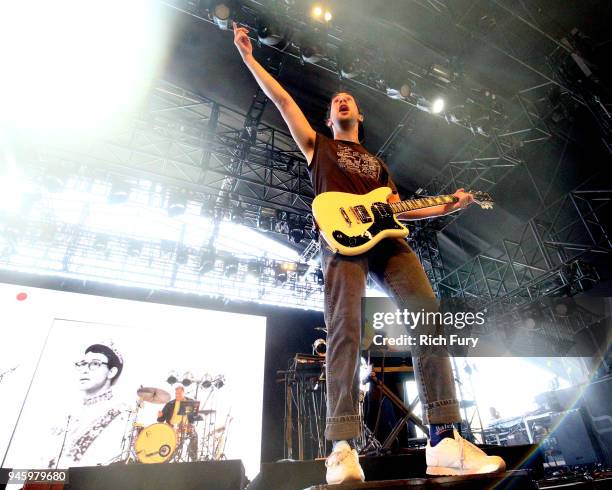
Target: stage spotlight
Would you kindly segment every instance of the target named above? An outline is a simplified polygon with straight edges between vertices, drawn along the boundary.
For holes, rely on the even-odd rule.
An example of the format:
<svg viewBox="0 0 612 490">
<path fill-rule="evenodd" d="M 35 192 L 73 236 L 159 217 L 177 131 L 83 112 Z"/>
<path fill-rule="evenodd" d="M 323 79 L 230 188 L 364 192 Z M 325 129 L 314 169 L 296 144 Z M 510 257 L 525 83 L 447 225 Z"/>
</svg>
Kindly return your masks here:
<svg viewBox="0 0 612 490">
<path fill-rule="evenodd" d="M 171 194 L 168 201 L 168 216 L 173 218 L 181 215 L 185 213 L 186 208 L 187 204 L 187 200 L 186 196 L 182 193 L 178 194 Z"/>
<path fill-rule="evenodd" d="M 264 216 L 260 216 L 259 215 L 257 224 L 260 231 L 267 232 L 272 231 L 273 227 L 273 221 L 271 217 Z"/>
<path fill-rule="evenodd" d="M 321 18 L 323 14 L 323 10 L 322 7 L 318 6 L 315 6 L 312 10 L 312 15 L 315 19 L 319 19 Z"/>
<path fill-rule="evenodd" d="M 128 245 L 127 252 L 128 256 L 133 257 L 138 257 L 141 255 L 143 248 L 143 242 L 138 240 L 130 240 Z"/>
<path fill-rule="evenodd" d="M 275 269 L 275 278 L 277 282 L 282 283 L 286 282 L 288 278 L 288 272 L 297 270 L 297 264 L 289 262 L 283 262 L 281 263 L 277 263 Z"/>
<path fill-rule="evenodd" d="M 110 204 L 121 204 L 127 202 L 129 199 L 131 189 L 130 184 L 124 181 L 118 180 L 112 183 L 110 192 L 107 197 L 107 202 Z"/>
<path fill-rule="evenodd" d="M 237 259 L 233 257 L 229 257 L 231 258 L 226 259 L 224 265 L 224 275 L 227 277 L 231 277 L 237 274 L 239 265 Z"/>
<path fill-rule="evenodd" d="M 186 372 L 183 376 L 183 378 L 181 382 L 182 385 L 186 387 L 190 386 L 192 384 L 194 376 L 191 372 Z"/>
<path fill-rule="evenodd" d="M 209 272 L 214 269 L 216 257 L 215 256 L 215 250 L 211 248 L 207 248 L 202 251 L 200 258 L 200 264 L 199 273 L 204 274 Z"/>
<path fill-rule="evenodd" d="M 409 98 L 412 94 L 412 90 L 413 82 L 409 81 L 390 83 L 390 86 L 386 87 L 387 96 L 393 99 L 400 100 L 405 100 Z"/>
<path fill-rule="evenodd" d="M 251 259 L 247 264 L 247 273 L 246 271 L 247 276 L 252 278 L 257 279 L 262 275 L 264 267 L 263 263 L 257 259 Z"/>
<path fill-rule="evenodd" d="M 304 62 L 311 63 L 317 63 L 322 59 L 324 55 L 324 51 L 322 47 L 317 42 L 303 41 L 301 48 L 301 56 Z"/>
<path fill-rule="evenodd" d="M 345 50 L 345 51 L 340 54 L 339 59 L 339 67 L 340 73 L 343 78 L 351 79 L 355 78 L 358 74 L 359 70 L 359 66 L 361 62 L 359 58 L 355 54 Z"/>
<path fill-rule="evenodd" d="M 434 114 L 438 114 L 441 113 L 444 109 L 444 105 L 445 105 L 444 101 L 442 98 L 438 98 L 433 101 L 431 108 L 431 112 Z"/>
<path fill-rule="evenodd" d="M 210 388 L 212 385 L 212 380 L 210 376 L 211 375 L 206 374 L 204 378 L 201 383 L 201 386 L 206 389 Z"/>
<path fill-rule="evenodd" d="M 450 83 L 453 77 L 450 69 L 449 69 L 435 63 L 431 68 L 431 74 L 437 79 L 442 82 L 446 83 Z"/>
<path fill-rule="evenodd" d="M 300 217 L 296 215 L 292 215 L 290 218 L 288 223 L 289 227 L 289 231 L 288 235 L 290 240 L 297 244 L 299 244 L 304 237 L 305 233 L 304 227 L 301 223 Z"/>
<path fill-rule="evenodd" d="M 320 338 L 314 341 L 312 348 L 313 348 L 313 355 L 316 355 L 320 357 L 325 357 L 326 353 L 326 340 L 324 339 Z"/>
<path fill-rule="evenodd" d="M 239 205 L 236 207 L 234 207 L 230 209 L 230 218 L 232 222 L 238 224 L 242 224 L 244 220 L 244 209 Z"/>
<path fill-rule="evenodd" d="M 178 379 L 178 375 L 176 371 L 171 371 L 166 381 L 167 381 L 167 383 L 172 385 L 173 384 L 177 383 Z"/>
<path fill-rule="evenodd" d="M 305 232 L 303 229 L 299 228 L 293 228 L 295 229 L 290 229 L 289 235 L 291 242 L 292 240 L 295 244 L 299 244 L 302 240 L 304 238 Z"/>
<path fill-rule="evenodd" d="M 313 274 L 315 280 L 318 285 L 320 286 L 324 285 L 324 275 L 321 268 L 317 268 Z"/>
<path fill-rule="evenodd" d="M 275 46 L 282 50 L 287 44 L 288 42 L 285 31 L 284 33 L 276 20 L 259 19 L 257 23 L 257 34 L 259 41 L 263 44 L 270 46 Z"/>
<path fill-rule="evenodd" d="M 223 375 L 218 375 L 212 382 L 213 386 L 218 389 L 219 389 L 224 386 L 225 380 Z"/>
<path fill-rule="evenodd" d="M 229 28 L 231 12 L 229 5 L 223 2 L 215 4 L 212 10 L 212 17 L 215 23 L 220 29 L 224 30 L 228 30 Z"/>
<path fill-rule="evenodd" d="M 326 22 L 330 22 L 332 20 L 332 16 L 331 12 L 327 11 L 324 14 L 324 19 Z"/>
</svg>

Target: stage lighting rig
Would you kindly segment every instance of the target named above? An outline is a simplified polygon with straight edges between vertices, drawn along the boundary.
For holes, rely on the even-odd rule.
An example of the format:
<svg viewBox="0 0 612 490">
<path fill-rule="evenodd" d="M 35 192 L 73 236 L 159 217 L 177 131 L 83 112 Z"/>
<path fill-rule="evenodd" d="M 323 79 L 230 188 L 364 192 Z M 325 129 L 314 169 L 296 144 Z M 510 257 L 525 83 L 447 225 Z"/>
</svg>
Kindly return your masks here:
<svg viewBox="0 0 612 490">
<path fill-rule="evenodd" d="M 194 376 L 191 372 L 187 372 L 183 375 L 183 379 L 181 380 L 181 384 L 186 387 L 190 386 L 194 381 Z"/>
<path fill-rule="evenodd" d="M 311 11 L 311 16 L 314 20 L 318 22 L 327 23 L 331 22 L 333 16 L 330 10 L 320 5 L 315 5 Z"/>
<path fill-rule="evenodd" d="M 208 248 L 203 249 L 200 255 L 200 264 L 199 271 L 200 275 L 206 274 L 214 269 L 215 265 L 216 258 L 216 254 L 214 248 Z"/>
<path fill-rule="evenodd" d="M 215 23 L 220 29 L 224 30 L 228 30 L 230 26 L 230 22 L 232 10 L 231 2 L 216 2 L 212 1 L 210 8 L 210 15 Z"/>
<path fill-rule="evenodd" d="M 239 267 L 239 262 L 237 258 L 233 257 L 229 257 L 225 259 L 224 264 L 224 275 L 227 277 L 231 277 L 237 274 Z"/>
<path fill-rule="evenodd" d="M 301 59 L 305 62 L 313 64 L 320 62 L 324 58 L 325 54 L 324 43 L 320 41 L 321 36 L 317 31 L 315 33 L 309 36 L 305 37 L 301 40 L 300 51 Z"/>
<path fill-rule="evenodd" d="M 291 215 L 288 221 L 289 231 L 288 235 L 290 240 L 294 242 L 295 244 L 299 244 L 305 235 L 305 228 L 304 224 L 298 215 Z"/>
<path fill-rule="evenodd" d="M 167 381 L 167 383 L 171 385 L 174 384 L 178 382 L 178 373 L 175 371 L 171 371 L 166 381 Z"/>
<path fill-rule="evenodd" d="M 272 18 L 261 17 L 257 19 L 256 30 L 259 42 L 268 46 L 272 46 L 282 50 L 284 50 L 290 42 L 288 30 L 284 27 L 282 27 L 279 21 Z"/>
<path fill-rule="evenodd" d="M 345 49 L 340 52 L 338 56 L 338 67 L 340 74 L 342 78 L 351 79 L 357 77 L 360 72 L 362 62 L 356 53 L 350 51 Z"/>
<path fill-rule="evenodd" d="M 259 279 L 263 273 L 265 265 L 264 262 L 258 259 L 251 259 L 247 262 L 246 273 L 247 277 L 250 277 L 255 279 Z"/>
<path fill-rule="evenodd" d="M 455 78 L 455 74 L 448 68 L 438 64 L 435 64 L 431 66 L 429 73 L 437 80 L 446 84 L 450 84 Z"/>
<path fill-rule="evenodd" d="M 432 103 L 431 107 L 431 111 L 433 114 L 437 114 L 441 113 L 444 109 L 445 103 L 444 99 L 440 98 L 436 98 Z"/>
<path fill-rule="evenodd" d="M 315 340 L 312 347 L 313 351 L 313 355 L 316 355 L 320 357 L 325 357 L 326 353 L 326 340 L 321 338 Z"/>
</svg>

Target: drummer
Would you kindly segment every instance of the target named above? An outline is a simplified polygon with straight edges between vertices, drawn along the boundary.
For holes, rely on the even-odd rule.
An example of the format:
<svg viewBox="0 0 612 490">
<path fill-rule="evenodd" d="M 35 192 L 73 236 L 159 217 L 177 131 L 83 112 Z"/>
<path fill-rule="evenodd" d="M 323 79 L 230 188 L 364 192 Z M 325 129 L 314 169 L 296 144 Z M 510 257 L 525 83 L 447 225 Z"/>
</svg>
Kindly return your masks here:
<svg viewBox="0 0 612 490">
<path fill-rule="evenodd" d="M 178 412 L 180 408 L 180 403 L 176 403 L 186 400 L 191 400 L 185 396 L 185 387 L 179 384 L 175 389 L 175 398 L 166 403 L 162 410 L 158 412 L 157 422 L 164 422 L 173 425 L 174 427 L 183 426 L 193 423 L 197 414 L 179 415 Z"/>
</svg>

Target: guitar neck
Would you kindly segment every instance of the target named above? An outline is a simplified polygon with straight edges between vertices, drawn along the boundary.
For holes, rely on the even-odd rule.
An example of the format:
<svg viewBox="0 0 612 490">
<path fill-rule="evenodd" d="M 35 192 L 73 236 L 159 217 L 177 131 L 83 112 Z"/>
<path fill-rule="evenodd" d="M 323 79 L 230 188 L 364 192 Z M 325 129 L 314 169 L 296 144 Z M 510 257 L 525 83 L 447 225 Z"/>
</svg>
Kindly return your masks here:
<svg viewBox="0 0 612 490">
<path fill-rule="evenodd" d="M 415 199 L 401 201 L 389 204 L 394 214 L 397 214 L 405 212 L 439 205 L 453 203 L 459 199 L 452 195 L 444 195 L 440 196 L 437 196 Z"/>
</svg>

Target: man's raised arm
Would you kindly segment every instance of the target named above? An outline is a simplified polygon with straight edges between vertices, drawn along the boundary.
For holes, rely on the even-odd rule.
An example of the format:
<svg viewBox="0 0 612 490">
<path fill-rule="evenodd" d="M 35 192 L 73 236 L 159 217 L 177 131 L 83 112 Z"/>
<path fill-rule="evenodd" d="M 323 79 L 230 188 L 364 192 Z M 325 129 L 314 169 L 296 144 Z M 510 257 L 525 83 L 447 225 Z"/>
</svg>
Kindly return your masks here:
<svg viewBox="0 0 612 490">
<path fill-rule="evenodd" d="M 265 94 L 276 106 L 280 112 L 298 146 L 309 164 L 313 158 L 315 138 L 315 132 L 310 125 L 301 110 L 289 94 L 255 59 L 252 54 L 252 46 L 246 28 L 237 26 L 234 21 L 233 25 L 234 33 L 234 42 L 244 62 Z"/>
</svg>

